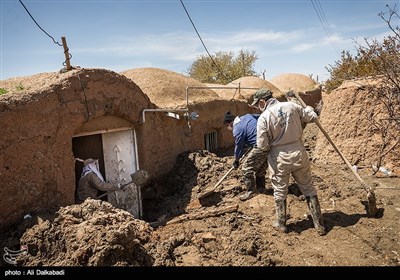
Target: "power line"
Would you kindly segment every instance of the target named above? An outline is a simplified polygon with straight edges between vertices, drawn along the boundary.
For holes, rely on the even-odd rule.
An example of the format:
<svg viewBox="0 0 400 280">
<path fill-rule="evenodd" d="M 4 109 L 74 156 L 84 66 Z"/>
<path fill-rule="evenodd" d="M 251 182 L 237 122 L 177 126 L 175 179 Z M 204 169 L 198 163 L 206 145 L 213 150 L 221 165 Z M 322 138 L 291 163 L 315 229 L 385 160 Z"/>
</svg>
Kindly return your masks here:
<svg viewBox="0 0 400 280">
<path fill-rule="evenodd" d="M 341 52 L 335 43 L 333 38 L 332 37 L 330 29 L 329 25 L 327 21 L 324 13 L 321 6 L 318 1 L 314 0 L 311 0 L 311 2 L 316 13 L 328 38 L 332 45 L 335 50 L 339 53 Z M 324 21 L 325 18 L 326 24 Z M 329 27 L 329 32 L 328 30 Z"/>
<path fill-rule="evenodd" d="M 29 15 L 35 23 L 46 35 L 52 39 L 54 43 L 60 46 L 64 46 L 61 44 L 57 41 L 42 28 L 37 22 L 31 14 L 24 4 L 21 0 L 19 0 L 19 1 Z"/>
<path fill-rule="evenodd" d="M 322 16 L 322 18 L 325 23 L 326 28 L 332 39 L 335 46 L 338 51 L 340 49 L 338 44 L 335 38 L 331 29 L 331 27 L 327 19 L 321 4 L 319 0 L 314 0 L 317 4 L 317 8 L 319 9 L 320 13 Z"/>
<path fill-rule="evenodd" d="M 220 73 L 227 81 L 229 80 L 225 75 L 223 72 L 216 63 L 214 59 L 212 57 L 208 50 L 199 33 L 190 16 L 182 0 L 180 0 L 181 3 L 192 25 L 200 40 L 205 50 L 213 63 L 216 67 Z"/>
</svg>

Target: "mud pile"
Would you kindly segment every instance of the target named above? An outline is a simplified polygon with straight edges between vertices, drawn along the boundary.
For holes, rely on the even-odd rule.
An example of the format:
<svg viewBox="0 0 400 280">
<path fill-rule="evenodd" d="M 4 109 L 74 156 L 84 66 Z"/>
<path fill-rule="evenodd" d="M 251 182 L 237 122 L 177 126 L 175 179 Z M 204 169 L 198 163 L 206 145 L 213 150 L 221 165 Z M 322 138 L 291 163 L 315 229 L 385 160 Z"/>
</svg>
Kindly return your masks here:
<svg viewBox="0 0 400 280">
<path fill-rule="evenodd" d="M 18 257 L 18 264 L 25 266 L 118 266 L 135 265 L 147 266 L 152 264 L 152 259 L 147 253 L 142 244 L 149 242 L 152 229 L 146 222 L 136 219 L 127 212 L 113 207 L 110 203 L 97 200 L 88 199 L 83 203 L 62 208 L 54 215 L 53 220 L 42 220 L 36 225 L 26 231 L 21 238 L 20 243 L 28 246 L 29 254 Z"/>
<path fill-rule="evenodd" d="M 148 221 L 153 221 L 169 217 L 173 217 L 187 212 L 187 208 L 195 207 L 200 205 L 192 205 L 199 202 L 195 198 L 203 191 L 211 186 L 215 185 L 218 181 L 231 167 L 231 157 L 218 157 L 216 154 L 203 150 L 180 153 L 177 158 L 176 163 L 172 170 L 168 175 L 152 185 L 148 187 L 157 199 L 151 199 L 143 203 L 145 218 Z M 233 172 L 231 176 L 239 176 L 237 172 Z"/>
</svg>

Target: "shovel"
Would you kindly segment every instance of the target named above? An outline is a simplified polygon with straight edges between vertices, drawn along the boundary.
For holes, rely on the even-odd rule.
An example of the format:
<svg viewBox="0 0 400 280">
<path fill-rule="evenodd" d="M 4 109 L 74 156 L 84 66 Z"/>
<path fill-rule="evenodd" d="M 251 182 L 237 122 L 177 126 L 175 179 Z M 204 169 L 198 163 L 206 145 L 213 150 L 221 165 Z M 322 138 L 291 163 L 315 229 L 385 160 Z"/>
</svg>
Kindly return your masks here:
<svg viewBox="0 0 400 280">
<path fill-rule="evenodd" d="M 198 196 L 198 199 L 201 199 L 206 197 L 218 191 L 219 189 L 218 190 L 219 185 L 225 180 L 225 178 L 236 168 L 232 166 L 215 185 L 213 188 L 214 189 L 209 190 Z M 252 149 L 252 147 L 250 147 L 243 155 L 240 159 L 239 162 L 240 163 L 243 161 Z"/>
<path fill-rule="evenodd" d="M 361 184 L 363 188 L 367 191 L 367 197 L 368 201 L 367 208 L 367 214 L 369 217 L 373 217 L 377 214 L 378 210 L 376 204 L 376 199 L 375 194 L 372 187 L 368 186 L 367 186 L 365 182 L 353 168 L 352 166 L 348 160 L 337 147 L 322 126 L 319 121 L 319 119 L 316 119 L 315 122 L 324 135 L 328 141 L 333 147 L 334 149 L 339 155 L 356 178 Z M 303 100 L 301 98 L 297 92 L 293 92 L 298 100 L 304 108 L 307 106 Z"/>
</svg>

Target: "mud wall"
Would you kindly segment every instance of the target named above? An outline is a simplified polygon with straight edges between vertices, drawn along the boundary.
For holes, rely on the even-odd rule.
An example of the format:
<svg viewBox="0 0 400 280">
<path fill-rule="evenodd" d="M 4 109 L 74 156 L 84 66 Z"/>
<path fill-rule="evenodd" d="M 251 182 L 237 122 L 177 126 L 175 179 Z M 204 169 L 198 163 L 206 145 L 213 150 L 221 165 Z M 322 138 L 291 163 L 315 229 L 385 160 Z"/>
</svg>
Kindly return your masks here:
<svg viewBox="0 0 400 280">
<path fill-rule="evenodd" d="M 135 127 L 138 136 L 139 164 L 141 169 L 146 169 L 152 176 L 160 176 L 167 173 L 174 166 L 177 155 L 185 151 L 192 151 L 198 149 L 205 149 L 204 134 L 216 131 L 219 148 L 227 148 L 234 144 L 232 132 L 226 129 L 222 122 L 225 112 L 230 111 L 239 116 L 256 110 L 250 108 L 245 100 L 227 100 L 221 97 L 214 91 L 210 89 L 204 84 L 190 77 L 163 69 L 155 68 L 137 68 L 120 72 L 137 84 L 159 110 L 170 108 L 183 109 L 189 108 L 189 113 L 196 112 L 200 117 L 196 120 L 190 121 L 190 130 L 188 126 L 187 119 L 183 117 L 184 112 L 174 112 L 180 115 L 179 120 L 165 116 L 165 112 L 145 112 L 145 123 Z"/>
<path fill-rule="evenodd" d="M 337 89 L 328 95 L 324 95 L 324 108 L 321 115 L 321 123 L 324 128 L 337 146 L 349 161 L 352 165 L 365 166 L 370 167 L 376 163 L 381 141 L 379 129 L 371 123 L 370 118 L 382 123 L 384 126 L 384 120 L 388 118 L 383 105 L 377 98 L 372 98 L 370 93 L 381 86 L 374 80 L 361 80 L 353 81 L 349 81 L 345 82 Z M 320 131 L 318 136 L 314 154 L 317 162 L 330 163 L 341 163 L 343 162 Z M 385 158 L 382 165 L 391 169 L 392 171 L 399 172 L 400 164 L 398 156 L 400 153 L 400 147 L 398 144 Z M 394 135 L 398 135 L 398 130 L 393 129 L 388 132 Z M 395 144 L 394 141 L 386 146 L 386 150 Z"/>
<path fill-rule="evenodd" d="M 140 122 L 140 114 L 143 109 L 150 107 L 150 102 L 137 85 L 123 76 L 107 70 L 78 69 L 62 74 L 57 73 L 43 74 L 15 79 L 0 81 L 0 86 L 10 92 L 0 96 L 0 126 L 2 130 L 0 141 L 0 175 L 1 179 L 0 198 L 0 231 L 5 225 L 21 221 L 26 214 L 45 209 L 51 209 L 74 203 L 75 177 L 75 162 L 72 150 L 72 136 L 83 124 L 95 118 L 108 115 L 112 115 L 126 120 L 133 124 Z M 15 85 L 23 85 L 24 89 L 14 93 Z"/>
<path fill-rule="evenodd" d="M 180 115 L 180 120 L 166 116 L 164 112 L 147 112 L 145 116 L 145 123 L 135 127 L 137 132 L 139 163 L 141 169 L 145 169 L 151 176 L 161 176 L 167 174 L 175 164 L 177 155 L 185 151 L 191 151 L 199 149 L 206 149 L 205 145 L 204 134 L 215 131 L 217 135 L 217 147 L 222 149 L 232 147 L 234 143 L 232 132 L 225 128 L 222 122 L 225 112 L 230 111 L 237 115 L 242 115 L 254 111 L 243 101 L 216 100 L 211 102 L 199 103 L 189 106 L 189 112 L 196 112 L 200 117 L 196 120 L 190 120 L 190 129 L 186 118 L 182 117 L 184 112 L 175 112 Z"/>
</svg>

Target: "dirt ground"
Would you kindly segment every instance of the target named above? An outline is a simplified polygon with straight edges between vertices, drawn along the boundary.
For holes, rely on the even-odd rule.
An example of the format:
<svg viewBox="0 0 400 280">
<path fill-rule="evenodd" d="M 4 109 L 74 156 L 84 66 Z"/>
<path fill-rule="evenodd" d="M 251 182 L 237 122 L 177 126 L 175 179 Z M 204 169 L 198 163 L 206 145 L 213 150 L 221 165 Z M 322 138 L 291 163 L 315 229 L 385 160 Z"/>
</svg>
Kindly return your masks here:
<svg viewBox="0 0 400 280">
<path fill-rule="evenodd" d="M 273 198 L 269 180 L 267 180 L 267 189 L 249 200 L 241 202 L 238 196 L 244 189 L 240 170 L 236 170 L 222 183 L 222 190 L 201 200 L 194 198 L 216 183 L 228 170 L 233 159 L 231 156 L 220 157 L 205 152 L 189 154 L 185 159 L 198 168 L 197 177 L 192 176 L 190 164 L 184 161 L 175 169 L 176 173 L 171 175 L 167 181 L 170 185 L 181 186 L 181 190 L 172 197 L 160 200 L 157 213 L 153 212 L 149 220 L 160 219 L 159 224 L 166 220 L 166 224 L 155 229 L 152 239 L 160 241 L 156 243 L 148 243 L 149 252 L 160 251 L 160 245 L 165 247 L 161 252 L 169 251 L 168 258 L 156 258 L 155 265 L 198 266 L 400 266 L 400 260 L 400 178 L 393 173 L 390 178 L 383 174 L 372 175 L 372 170 L 360 169 L 359 173 L 368 185 L 376 186 L 375 192 L 379 211 L 376 218 L 367 217 L 365 205 L 367 201 L 366 192 L 345 164 L 334 166 L 322 166 L 313 164 L 312 171 L 314 182 L 318 192 L 326 228 L 328 232 L 326 236 L 319 236 L 313 227 L 306 203 L 295 183 L 289 186 L 288 207 L 288 234 L 278 232 L 271 226 L 275 214 Z M 304 139 L 312 160 L 312 152 L 318 127 L 313 124 L 306 127 Z M 228 214 L 218 215 L 218 210 L 229 210 Z M 188 175 L 193 181 L 184 179 L 183 174 Z M 215 216 L 203 218 L 208 213 Z M 230 212 L 237 205 L 237 210 Z M 175 219 L 178 214 L 183 215 Z"/>
<path fill-rule="evenodd" d="M 163 180 L 153 182 L 143 189 L 143 196 L 149 198 L 144 200 L 144 221 L 135 219 L 126 212 L 101 201 L 89 200 L 82 204 L 62 208 L 56 213 L 41 214 L 26 220 L 17 228 L 4 235 L 0 245 L 15 250 L 22 245 L 28 245 L 28 253 L 17 257 L 17 264 L 25 266 L 217 266 L 400 266 L 400 177 L 393 173 L 391 177 L 378 173 L 372 177 L 372 170 L 360 169 L 360 174 L 368 184 L 376 187 L 375 191 L 379 212 L 375 218 L 367 217 L 365 208 L 366 192 L 344 164 L 325 166 L 313 164 L 312 173 L 318 193 L 327 232 L 326 236 L 319 236 L 314 229 L 305 201 L 295 184 L 290 185 L 288 199 L 288 234 L 276 231 L 271 225 L 275 216 L 274 202 L 268 178 L 266 189 L 244 203 L 239 200 L 239 194 L 245 191 L 240 169 L 233 171 L 223 182 L 219 191 L 201 199 L 199 195 L 212 188 L 221 177 L 230 169 L 233 158 L 230 150 L 218 155 L 205 151 L 197 151 L 180 155 L 172 172 Z M 303 136 L 311 158 L 318 128 L 313 124 L 309 124 Z M 3 261 L 2 265 L 10 265 Z"/>
</svg>

